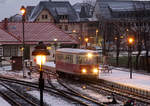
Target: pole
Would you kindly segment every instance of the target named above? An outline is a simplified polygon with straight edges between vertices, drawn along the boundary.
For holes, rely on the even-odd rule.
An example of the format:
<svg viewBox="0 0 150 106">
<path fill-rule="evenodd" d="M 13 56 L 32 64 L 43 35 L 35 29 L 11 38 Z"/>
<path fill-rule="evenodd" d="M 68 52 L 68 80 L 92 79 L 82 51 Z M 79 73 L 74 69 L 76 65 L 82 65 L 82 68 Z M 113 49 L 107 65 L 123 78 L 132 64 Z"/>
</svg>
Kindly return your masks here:
<svg viewBox="0 0 150 106">
<path fill-rule="evenodd" d="M 54 59 L 54 64 L 56 61 L 56 54 L 57 44 L 55 40 L 54 45 L 54 52 L 55 50 Z"/>
<path fill-rule="evenodd" d="M 24 37 L 24 31 L 25 33 L 24 28 L 25 16 L 24 14 L 22 17 L 22 23 L 23 33 L 22 31 L 23 35 L 23 54 L 22 59 L 23 71 L 23 78 L 26 78 L 24 66 L 24 62 L 25 56 L 24 58 L 25 51 L 24 53 L 25 48 Z"/>
<path fill-rule="evenodd" d="M 98 34 L 99 32 L 97 28 L 96 31 L 96 41 L 95 39 L 96 43 L 96 46 L 98 46 Z"/>
<path fill-rule="evenodd" d="M 130 79 L 132 79 L 132 48 L 130 44 L 129 46 L 129 50 L 130 54 L 129 52 L 130 58 Z"/>
<path fill-rule="evenodd" d="M 87 48 L 87 41 L 86 43 L 86 50 Z"/>
<path fill-rule="evenodd" d="M 42 65 L 40 65 L 40 75 L 39 82 L 40 94 L 40 106 L 43 106 L 43 96 L 44 84 L 43 74 Z"/>
<path fill-rule="evenodd" d="M 95 39 L 96 43 L 96 47 L 97 45 L 97 40 L 98 42 L 97 37 L 97 33 L 98 33 L 96 29 L 96 41 Z"/>
</svg>

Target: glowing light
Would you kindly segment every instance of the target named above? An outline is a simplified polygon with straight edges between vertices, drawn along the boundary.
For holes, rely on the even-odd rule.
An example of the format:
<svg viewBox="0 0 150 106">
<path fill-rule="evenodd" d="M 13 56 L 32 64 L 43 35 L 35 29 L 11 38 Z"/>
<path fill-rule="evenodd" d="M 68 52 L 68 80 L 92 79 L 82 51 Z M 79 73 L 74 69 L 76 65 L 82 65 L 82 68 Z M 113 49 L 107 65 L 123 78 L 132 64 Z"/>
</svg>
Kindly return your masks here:
<svg viewBox="0 0 150 106">
<path fill-rule="evenodd" d="M 96 68 L 94 68 L 93 71 L 94 74 L 97 74 L 98 73 L 98 69 Z"/>
<path fill-rule="evenodd" d="M 76 30 L 71 31 L 74 33 L 76 33 Z"/>
<path fill-rule="evenodd" d="M 37 64 L 41 65 L 45 63 L 46 59 L 46 56 L 42 55 L 38 55 L 37 54 L 36 59 Z"/>
<path fill-rule="evenodd" d="M 126 29 L 127 33 L 129 30 L 130 29 Z"/>
<path fill-rule="evenodd" d="M 25 15 L 26 11 L 26 10 L 24 6 L 22 6 L 20 10 L 22 15 Z"/>
<path fill-rule="evenodd" d="M 22 47 L 21 46 L 20 51 L 23 51 L 25 49 Z"/>
<path fill-rule="evenodd" d="M 85 38 L 85 42 L 88 42 L 88 38 Z"/>
<path fill-rule="evenodd" d="M 47 46 L 47 50 L 51 50 L 52 48 L 49 46 Z"/>
<path fill-rule="evenodd" d="M 86 69 L 82 69 L 82 73 L 86 74 L 85 73 L 88 71 Z"/>
<path fill-rule="evenodd" d="M 92 58 L 93 54 L 92 56 L 92 53 L 89 53 L 87 54 L 88 58 Z"/>
<path fill-rule="evenodd" d="M 134 39 L 131 37 L 128 38 L 128 43 L 131 44 L 134 42 Z"/>
<path fill-rule="evenodd" d="M 86 89 L 86 86 L 84 85 L 81 87 L 84 89 Z"/>
<path fill-rule="evenodd" d="M 113 39 L 117 40 L 119 38 L 116 37 Z"/>
<path fill-rule="evenodd" d="M 97 28 L 96 31 L 97 34 L 99 32 Z"/>
<path fill-rule="evenodd" d="M 121 36 L 119 37 L 123 39 L 125 37 Z"/>
<path fill-rule="evenodd" d="M 55 41 L 57 41 L 56 37 L 54 40 Z"/>
</svg>

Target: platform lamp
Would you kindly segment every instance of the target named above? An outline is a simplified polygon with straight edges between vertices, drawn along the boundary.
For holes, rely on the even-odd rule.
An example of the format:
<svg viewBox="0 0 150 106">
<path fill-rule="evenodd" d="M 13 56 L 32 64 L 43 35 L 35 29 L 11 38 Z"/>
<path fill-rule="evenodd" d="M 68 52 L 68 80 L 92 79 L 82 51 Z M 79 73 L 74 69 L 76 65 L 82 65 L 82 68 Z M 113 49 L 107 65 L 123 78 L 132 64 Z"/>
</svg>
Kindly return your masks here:
<svg viewBox="0 0 150 106">
<path fill-rule="evenodd" d="M 87 48 L 87 44 L 89 40 L 88 38 L 83 39 L 85 40 L 86 46 L 86 50 Z"/>
<path fill-rule="evenodd" d="M 46 56 L 51 54 L 49 53 L 48 49 L 47 51 L 45 44 L 44 46 L 43 42 L 39 42 L 39 43 L 35 48 L 35 49 L 32 53 L 33 56 L 36 56 L 36 65 L 37 63 L 40 67 L 40 73 L 39 82 L 40 96 L 40 106 L 43 106 L 43 96 L 44 84 L 43 71 L 42 66 L 45 62 L 46 60 Z"/>
<path fill-rule="evenodd" d="M 128 41 L 129 52 L 129 56 L 130 70 L 130 79 L 132 79 L 132 48 L 135 41 L 134 37 L 130 36 L 129 35 L 127 39 Z"/>
<path fill-rule="evenodd" d="M 20 9 L 22 17 L 22 53 L 23 53 L 22 57 L 22 61 L 23 73 L 23 78 L 27 77 L 26 76 L 25 74 L 24 63 L 24 58 L 25 60 L 24 53 L 25 49 L 24 36 L 24 31 L 25 33 L 24 29 L 25 17 L 26 13 L 26 9 L 23 5 Z"/>
</svg>

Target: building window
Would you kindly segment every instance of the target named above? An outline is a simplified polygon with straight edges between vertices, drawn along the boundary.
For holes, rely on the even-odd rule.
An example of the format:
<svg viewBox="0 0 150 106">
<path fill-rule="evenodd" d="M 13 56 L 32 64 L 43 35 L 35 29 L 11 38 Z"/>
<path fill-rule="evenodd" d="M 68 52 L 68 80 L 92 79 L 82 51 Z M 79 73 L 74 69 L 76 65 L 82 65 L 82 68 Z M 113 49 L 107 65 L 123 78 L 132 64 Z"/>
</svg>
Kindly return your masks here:
<svg viewBox="0 0 150 106">
<path fill-rule="evenodd" d="M 68 31 L 68 25 L 65 25 L 65 31 Z"/>
<path fill-rule="evenodd" d="M 4 48 L 0 47 L 0 56 L 3 56 L 3 49 Z"/>
<path fill-rule="evenodd" d="M 17 50 L 18 52 L 17 46 L 4 46 L 3 51 L 3 56 L 6 57 L 17 56 Z"/>
<path fill-rule="evenodd" d="M 61 20 L 68 19 L 68 16 L 66 15 L 60 15 L 59 18 Z"/>
<path fill-rule="evenodd" d="M 47 13 L 46 15 L 42 15 L 42 19 L 48 19 Z"/>
</svg>

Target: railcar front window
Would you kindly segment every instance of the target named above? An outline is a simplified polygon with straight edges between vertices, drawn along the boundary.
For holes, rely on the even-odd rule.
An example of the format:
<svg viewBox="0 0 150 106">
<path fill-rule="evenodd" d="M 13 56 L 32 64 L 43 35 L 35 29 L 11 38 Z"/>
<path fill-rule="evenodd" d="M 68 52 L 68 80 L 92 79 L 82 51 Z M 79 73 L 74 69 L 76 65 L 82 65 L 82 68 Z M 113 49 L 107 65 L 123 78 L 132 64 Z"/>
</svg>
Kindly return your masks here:
<svg viewBox="0 0 150 106">
<path fill-rule="evenodd" d="M 85 56 L 77 56 L 77 64 L 99 64 L 100 61 L 99 56 L 94 56 L 91 58 L 87 58 L 87 56 L 83 55 Z"/>
</svg>

